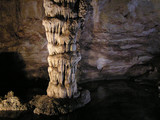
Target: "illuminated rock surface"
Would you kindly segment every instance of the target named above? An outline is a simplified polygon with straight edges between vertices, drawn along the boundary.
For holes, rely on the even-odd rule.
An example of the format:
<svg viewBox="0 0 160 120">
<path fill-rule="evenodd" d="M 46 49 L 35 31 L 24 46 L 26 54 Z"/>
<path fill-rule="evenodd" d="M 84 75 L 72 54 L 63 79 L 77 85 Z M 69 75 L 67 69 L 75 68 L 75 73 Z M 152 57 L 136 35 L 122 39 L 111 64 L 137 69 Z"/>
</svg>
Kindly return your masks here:
<svg viewBox="0 0 160 120">
<path fill-rule="evenodd" d="M 27 110 L 27 107 L 24 105 L 22 105 L 18 97 L 14 96 L 14 93 L 11 91 L 10 93 L 9 91 L 7 95 L 5 95 L 4 99 L 1 99 L 0 97 L 0 111 L 23 111 Z"/>
<path fill-rule="evenodd" d="M 83 90 L 79 91 L 77 87 L 76 73 L 77 69 L 78 62 L 81 60 L 80 49 L 77 41 L 78 41 L 79 38 L 77 36 L 78 31 L 80 31 L 82 26 L 81 23 L 84 19 L 86 13 L 85 8 L 86 10 L 85 2 L 82 0 L 75 2 L 77 1 L 62 1 L 44 0 L 44 5 L 46 17 L 43 21 L 43 24 L 45 28 L 48 42 L 48 49 L 49 53 L 48 60 L 49 65 L 48 70 L 50 80 L 47 91 L 47 97 L 46 95 L 42 96 L 36 96 L 31 102 L 32 105 L 35 106 L 34 113 L 39 114 L 54 115 L 65 114 L 71 112 L 76 109 L 81 107 L 88 103 L 90 100 L 90 92 L 86 90 Z"/>
<path fill-rule="evenodd" d="M 84 25 L 83 31 L 79 34 L 80 38 L 79 42 L 81 49 L 81 55 L 83 59 L 79 63 L 79 68 L 81 69 L 77 70 L 78 76 L 78 81 L 95 80 L 99 79 L 101 80 L 106 78 L 111 79 L 123 78 L 132 77 L 136 77 L 157 78 L 156 74 L 159 70 L 159 56 L 160 50 L 159 48 L 160 44 L 159 40 L 160 26 L 159 22 L 160 20 L 160 0 L 92 0 L 92 3 L 90 0 L 86 0 L 91 6 L 87 15 Z M 0 9 L 0 34 L 1 38 L 0 43 L 0 52 L 15 52 L 21 54 L 23 60 L 26 65 L 25 70 L 27 72 L 27 76 L 33 78 L 43 78 L 48 79 L 48 73 L 47 71 L 48 63 L 46 59 L 48 55 L 46 35 L 45 34 L 45 30 L 42 24 L 42 21 L 45 15 L 45 11 L 43 5 L 43 0 L 1 0 Z M 64 16 L 76 17 L 78 15 L 66 15 L 71 12 L 67 9 L 68 12 L 63 13 L 61 12 Z M 50 16 L 54 15 L 54 12 L 63 11 L 66 7 L 51 12 L 47 11 L 52 15 Z M 59 39 L 64 39 L 70 41 L 67 35 L 63 36 L 59 36 Z M 63 40 L 61 43 L 58 39 L 58 44 L 63 44 Z M 65 46 L 60 49 L 66 50 Z M 51 4 L 52 7 L 57 4 Z M 153 59 L 157 62 L 152 62 Z M 141 73 L 138 71 L 142 69 Z M 84 14 L 78 14 L 79 16 Z M 58 0 L 54 2 L 59 2 Z M 48 31 L 48 35 L 50 34 Z M 55 37 L 57 36 L 55 33 Z"/>
<path fill-rule="evenodd" d="M 78 42 L 77 34 L 80 29 L 81 25 L 81 19 L 85 17 L 86 16 L 77 16 L 80 15 L 77 13 L 82 13 L 83 11 L 85 15 L 85 8 L 83 8 L 85 4 L 83 0 L 77 1 L 60 1 L 44 0 L 44 5 L 46 17 L 43 21 L 43 24 L 45 28 L 48 42 L 48 48 L 49 54 L 48 61 L 49 65 L 48 69 L 50 80 L 49 85 L 47 90 L 47 94 L 49 97 L 60 98 L 72 98 L 76 97 L 80 94 L 77 90 L 76 76 L 76 72 L 78 63 L 81 59 L 80 50 L 78 46 L 79 46 L 77 40 Z"/>
<path fill-rule="evenodd" d="M 160 43 L 159 41 L 160 37 L 160 23 L 159 25 L 160 17 L 160 0 L 92 0 L 87 17 L 84 24 L 84 29 L 76 36 L 81 39 L 74 39 L 75 35 L 70 36 L 71 29 L 76 30 L 76 26 L 72 28 L 72 22 L 75 26 L 79 25 L 76 20 L 64 22 L 69 18 L 74 19 L 78 16 L 83 16 L 84 11 L 77 14 L 68 7 L 56 3 L 63 3 L 65 0 L 55 0 L 55 4 L 49 0 L 46 6 L 50 5 L 51 9 L 49 7 L 47 12 L 45 11 L 42 5 L 42 0 L 0 0 L 0 52 L 5 52 L 9 53 L 14 52 L 22 55 L 22 59 L 27 66 L 21 67 L 26 71 L 28 76 L 37 78 L 48 77 L 47 69 L 49 64 L 49 72 L 52 82 L 49 88 L 50 94 L 52 96 L 64 97 L 77 96 L 81 94 L 75 94 L 68 91 L 66 83 L 74 80 L 74 76 L 65 82 L 63 80 L 60 74 L 63 69 L 56 67 L 52 67 L 59 64 L 58 61 L 64 61 L 59 65 L 72 65 L 71 61 L 72 57 L 59 57 L 55 59 L 54 57 L 60 53 L 78 50 L 77 40 L 81 47 L 81 55 L 83 59 L 81 60 L 79 70 L 77 70 L 79 80 L 83 82 L 89 80 L 116 79 L 121 77 L 126 79 L 131 78 L 136 78 L 138 77 L 150 79 L 156 79 L 160 71 L 159 63 Z M 106 116 L 106 119 L 113 119 L 128 116 L 122 119 L 148 119 L 155 118 L 153 114 L 158 112 L 153 110 L 154 106 L 158 105 L 154 100 L 155 96 L 147 97 L 146 91 L 150 93 L 148 89 L 152 85 L 147 85 L 143 91 L 141 91 L 144 87 L 142 82 L 142 86 L 139 88 L 136 87 L 133 91 L 129 89 L 124 90 L 126 84 L 108 84 L 102 87 L 100 86 L 94 88 L 93 92 L 96 97 L 94 101 L 97 104 L 92 104 L 93 106 L 85 111 L 80 111 L 84 114 L 76 114 L 81 120 L 87 116 L 87 119 L 95 119 L 101 117 Z M 0 62 L 1 66 L 1 75 L 5 77 L 14 78 L 14 67 L 11 68 L 8 59 L 1 60 L 5 57 L 1 54 Z M 45 14 L 52 17 L 57 13 L 62 14 L 64 21 L 60 21 L 59 19 L 45 19 L 44 22 L 46 29 L 46 31 L 42 25 L 42 20 Z M 70 88 L 73 84 L 73 91 L 76 91 L 76 83 L 74 83 L 68 87 Z M 73 2 L 73 7 L 77 1 L 71 1 L 69 0 L 65 3 Z M 48 55 L 47 46 L 50 54 L 48 58 L 48 63 L 46 59 Z M 51 10 L 53 6 L 57 9 L 55 11 Z M 3 87 L 8 87 L 8 82 L 6 82 L 6 86 L 0 85 Z M 25 82 L 20 79 L 22 81 L 17 83 L 25 84 Z M 69 69 L 65 72 L 69 74 L 71 70 Z M 122 85 L 122 89 L 118 89 L 116 88 Z M 77 53 L 77 62 L 80 57 Z M 58 35 L 59 31 L 64 35 Z M 59 86 L 53 86 L 58 82 Z M 52 35 L 52 30 L 56 34 Z M 19 76 L 19 71 L 15 74 Z M 15 87 L 11 83 L 9 86 Z M 16 82 L 12 79 L 11 80 L 16 84 Z M 89 4 L 90 0 L 86 0 Z M 87 88 L 91 87 L 91 83 Z M 95 109 L 99 109 L 98 113 Z M 51 30 L 50 27 L 55 28 Z M 60 85 L 64 83 L 63 87 Z M 67 27 L 69 24 L 71 27 Z"/>
<path fill-rule="evenodd" d="M 31 105 L 37 107 L 34 109 L 34 113 L 40 115 L 40 114 L 51 115 L 57 115 L 66 114 L 72 112 L 78 108 L 85 106 L 89 101 L 90 103 L 90 92 L 87 90 L 83 90 L 79 92 L 81 93 L 79 97 L 70 99 L 69 98 L 57 99 L 49 97 L 45 95 L 42 96 L 38 95 L 34 97 L 32 101 L 30 101 L 30 103 Z"/>
</svg>

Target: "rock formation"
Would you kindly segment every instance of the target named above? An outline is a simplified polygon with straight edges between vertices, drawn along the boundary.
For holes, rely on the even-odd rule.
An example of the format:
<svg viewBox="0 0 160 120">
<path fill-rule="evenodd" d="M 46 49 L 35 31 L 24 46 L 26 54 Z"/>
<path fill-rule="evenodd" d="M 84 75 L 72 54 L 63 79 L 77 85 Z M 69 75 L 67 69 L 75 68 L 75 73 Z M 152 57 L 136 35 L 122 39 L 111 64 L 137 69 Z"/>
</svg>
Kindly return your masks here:
<svg viewBox="0 0 160 120">
<path fill-rule="evenodd" d="M 47 95 L 39 96 L 35 96 L 30 102 L 31 106 L 35 106 L 34 113 L 39 114 L 54 115 L 65 114 L 74 110 L 80 107 L 82 107 L 90 101 L 90 93 L 88 90 L 78 89 L 76 79 L 76 72 L 78 63 L 81 59 L 80 51 L 78 43 L 78 32 L 80 29 L 82 24 L 81 23 L 84 19 L 86 12 L 85 8 L 86 8 L 85 2 L 82 0 L 48 0 L 44 0 L 44 5 L 46 17 L 43 21 L 43 25 L 44 25 L 48 42 L 48 49 L 49 53 L 48 60 L 49 65 L 48 70 L 50 80 L 47 91 Z"/>
<path fill-rule="evenodd" d="M 44 5 L 46 17 L 43 21 L 43 25 L 44 25 L 48 42 L 48 49 L 49 53 L 48 60 L 49 65 L 48 69 L 50 80 L 49 85 L 47 90 L 47 94 L 49 97 L 60 98 L 65 98 L 78 97 L 79 94 L 77 90 L 77 85 L 75 76 L 78 62 L 80 61 L 81 57 L 77 40 L 77 33 L 80 28 L 81 24 L 80 18 L 82 19 L 84 15 L 82 13 L 86 14 L 85 13 L 85 9 L 84 11 L 82 3 L 77 0 L 44 0 Z"/>
<path fill-rule="evenodd" d="M 86 0 L 87 4 L 91 4 L 87 13 L 85 19 L 84 27 L 81 33 L 79 43 L 81 46 L 81 54 L 82 58 L 83 58 L 79 64 L 79 70 L 77 71 L 78 75 L 77 80 L 80 82 L 85 82 L 88 80 L 95 81 L 93 80 L 112 79 L 116 79 L 123 78 L 127 79 L 133 77 L 142 77 L 149 78 L 146 74 L 150 73 L 150 77 L 155 79 L 158 77 L 154 73 L 159 73 L 159 66 L 160 40 L 160 21 L 160 1 L 158 0 L 91 0 Z M 48 56 L 47 43 L 45 32 L 44 28 L 42 24 L 42 20 L 44 16 L 44 6 L 42 8 L 43 0 L 1 0 L 0 9 L 0 34 L 1 38 L 0 43 L 0 52 L 5 52 L 9 53 L 13 52 L 20 53 L 25 64 L 26 64 L 25 71 L 27 73 L 27 77 L 36 79 L 41 78 L 48 79 L 48 74 L 47 70 L 48 64 L 46 57 Z M 130 74 L 132 70 L 139 74 Z M 140 69 L 143 69 L 143 72 L 139 72 Z M 156 62 L 152 62 L 153 58 Z M 0 62 L 3 64 L 5 62 Z"/>
<path fill-rule="evenodd" d="M 23 111 L 27 110 L 27 107 L 24 105 L 22 105 L 18 97 L 14 96 L 14 94 L 12 91 L 8 92 L 7 96 L 6 94 L 4 99 L 0 98 L 0 111 Z"/>
<path fill-rule="evenodd" d="M 41 95 L 34 96 L 34 98 L 29 102 L 31 106 L 35 106 L 33 107 L 35 108 L 33 112 L 36 114 L 41 115 L 39 114 L 51 115 L 55 115 L 66 114 L 70 112 L 73 112 L 74 110 L 84 106 L 89 102 L 90 102 L 90 92 L 88 90 L 78 89 L 80 93 L 80 96 L 76 98 L 72 99 L 68 98 L 58 99 L 50 97 L 49 97 L 46 95 L 39 96 Z"/>
</svg>

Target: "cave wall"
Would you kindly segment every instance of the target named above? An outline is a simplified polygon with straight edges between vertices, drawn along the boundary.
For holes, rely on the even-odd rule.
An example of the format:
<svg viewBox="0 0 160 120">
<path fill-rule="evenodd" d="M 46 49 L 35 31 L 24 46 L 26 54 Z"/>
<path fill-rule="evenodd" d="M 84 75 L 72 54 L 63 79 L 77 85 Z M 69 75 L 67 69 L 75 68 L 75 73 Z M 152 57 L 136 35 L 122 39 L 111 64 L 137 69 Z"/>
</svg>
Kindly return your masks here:
<svg viewBox="0 0 160 120">
<path fill-rule="evenodd" d="M 85 24 L 85 28 L 81 36 L 81 42 L 82 54 L 83 58 L 81 63 L 81 67 L 82 73 L 86 79 L 90 80 L 90 79 L 94 80 L 95 78 L 99 79 L 104 78 L 111 79 L 115 79 L 135 77 L 142 77 L 146 79 L 154 79 L 158 76 L 159 66 L 158 61 L 160 49 L 160 0 L 99 0 L 92 0 L 91 5 L 93 6 L 93 10 L 90 10 Z"/>
<path fill-rule="evenodd" d="M 47 76 L 48 78 L 47 69 L 47 61 L 46 59 L 48 55 L 47 46 L 46 48 L 47 42 L 44 28 L 42 25 L 42 21 L 44 14 L 43 1 L 41 0 L 0 0 L 0 52 L 16 52 L 22 56 L 22 58 L 26 65 L 25 70 L 28 74 L 26 75 L 30 78 L 34 78 L 33 77 L 39 78 Z"/>
<path fill-rule="evenodd" d="M 135 77 L 140 77 L 152 79 L 156 79 L 159 74 L 159 64 L 160 42 L 160 0 L 92 0 L 88 9 L 89 9 L 83 29 L 81 32 L 79 41 L 80 43 L 82 59 L 79 65 L 79 70 L 77 75 L 79 81 L 95 80 L 100 79 L 115 79 Z M 47 67 L 48 67 L 47 58 L 48 54 L 47 47 L 47 42 L 44 29 L 42 25 L 42 20 L 44 16 L 43 0 L 0 0 L 0 53 L 9 52 L 15 52 L 21 55 L 26 65 L 25 70 L 29 78 L 48 78 Z"/>
</svg>

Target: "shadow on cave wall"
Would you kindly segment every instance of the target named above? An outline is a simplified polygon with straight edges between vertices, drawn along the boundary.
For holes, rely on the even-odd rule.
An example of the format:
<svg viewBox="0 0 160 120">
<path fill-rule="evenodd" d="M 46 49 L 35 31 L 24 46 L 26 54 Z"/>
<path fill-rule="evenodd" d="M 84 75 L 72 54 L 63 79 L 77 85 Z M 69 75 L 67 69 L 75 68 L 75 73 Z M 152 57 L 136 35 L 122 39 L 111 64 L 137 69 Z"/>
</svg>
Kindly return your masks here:
<svg viewBox="0 0 160 120">
<path fill-rule="evenodd" d="M 15 93 L 19 95 L 25 92 L 26 88 L 28 88 L 29 84 L 29 82 L 26 77 L 26 74 L 24 70 L 25 66 L 25 64 L 23 60 L 21 55 L 15 52 L 2 52 L 4 53 L 0 53 L 0 96 L 2 96 L 7 93 L 7 92 L 11 90 L 15 92 Z"/>
</svg>

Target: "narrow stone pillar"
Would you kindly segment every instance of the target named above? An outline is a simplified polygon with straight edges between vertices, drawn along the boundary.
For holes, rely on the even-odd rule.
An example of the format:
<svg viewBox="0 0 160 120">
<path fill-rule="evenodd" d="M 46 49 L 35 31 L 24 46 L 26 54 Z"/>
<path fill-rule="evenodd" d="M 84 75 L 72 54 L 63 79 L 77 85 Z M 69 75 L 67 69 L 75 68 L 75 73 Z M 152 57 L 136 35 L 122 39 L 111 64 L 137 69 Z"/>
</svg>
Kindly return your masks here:
<svg viewBox="0 0 160 120">
<path fill-rule="evenodd" d="M 82 15 L 80 12 L 81 11 L 80 9 L 82 5 L 79 1 L 80 0 L 44 0 L 45 15 L 46 15 L 45 19 L 43 20 L 43 24 L 45 28 L 47 38 L 48 42 L 48 49 L 49 53 L 48 60 L 49 65 L 48 69 L 50 80 L 47 91 L 47 95 L 50 97 L 59 98 L 65 98 L 78 97 L 79 93 L 77 89 L 76 77 L 75 76 L 78 62 L 80 61 L 81 57 L 77 41 L 77 33 L 80 28 L 81 24 L 80 19 Z"/>
</svg>

